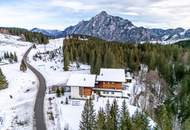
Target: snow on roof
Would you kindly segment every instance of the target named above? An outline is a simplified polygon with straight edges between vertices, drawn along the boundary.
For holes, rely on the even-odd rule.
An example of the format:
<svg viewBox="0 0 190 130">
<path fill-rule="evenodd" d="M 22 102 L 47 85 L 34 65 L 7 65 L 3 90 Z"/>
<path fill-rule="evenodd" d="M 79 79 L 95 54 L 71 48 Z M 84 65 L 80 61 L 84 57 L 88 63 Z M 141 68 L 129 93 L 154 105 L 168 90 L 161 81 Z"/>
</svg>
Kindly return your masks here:
<svg viewBox="0 0 190 130">
<path fill-rule="evenodd" d="M 96 75 L 84 74 L 72 74 L 69 78 L 68 83 L 67 81 L 67 86 L 72 86 L 87 87 L 94 87 L 95 85 L 95 81 Z"/>
<path fill-rule="evenodd" d="M 97 76 L 97 81 L 104 81 L 119 82 L 125 82 L 125 70 L 123 69 L 112 69 L 108 68 L 110 69 L 106 68 L 101 68 L 100 71 L 100 75 Z"/>
</svg>

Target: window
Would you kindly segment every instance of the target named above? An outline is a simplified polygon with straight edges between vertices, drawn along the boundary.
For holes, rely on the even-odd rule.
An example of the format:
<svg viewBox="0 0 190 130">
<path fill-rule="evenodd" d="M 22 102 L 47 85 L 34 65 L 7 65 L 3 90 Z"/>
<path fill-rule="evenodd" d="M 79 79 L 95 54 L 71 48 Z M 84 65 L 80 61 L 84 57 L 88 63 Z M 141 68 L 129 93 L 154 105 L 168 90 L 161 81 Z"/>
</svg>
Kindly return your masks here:
<svg viewBox="0 0 190 130">
<path fill-rule="evenodd" d="M 109 94 L 109 92 L 107 91 L 103 91 L 103 94 Z"/>
<path fill-rule="evenodd" d="M 111 93 L 114 94 L 113 90 Z"/>
</svg>

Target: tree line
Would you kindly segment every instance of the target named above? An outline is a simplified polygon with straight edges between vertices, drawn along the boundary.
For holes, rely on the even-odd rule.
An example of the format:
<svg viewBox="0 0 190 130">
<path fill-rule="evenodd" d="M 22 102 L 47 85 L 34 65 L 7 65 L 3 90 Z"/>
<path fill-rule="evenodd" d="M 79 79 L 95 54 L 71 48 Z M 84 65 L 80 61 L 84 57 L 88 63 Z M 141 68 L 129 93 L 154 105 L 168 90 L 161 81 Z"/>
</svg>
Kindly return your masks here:
<svg viewBox="0 0 190 130">
<path fill-rule="evenodd" d="M 63 45 L 64 66 L 64 70 L 68 70 L 69 64 L 73 62 L 79 62 L 91 65 L 91 73 L 98 74 L 101 67 L 110 68 L 127 68 L 137 74 L 139 72 L 141 63 L 148 66 L 148 71 L 156 71 L 159 73 L 159 77 L 165 80 L 167 84 L 164 87 L 166 91 L 164 92 L 166 99 L 161 104 L 160 108 L 164 108 L 162 109 L 156 108 L 155 114 L 160 113 L 164 110 L 167 116 L 168 122 L 159 121 L 160 115 L 154 118 L 157 120 L 159 126 L 164 125 L 160 123 L 169 123 L 170 128 L 172 129 L 174 128 L 174 124 L 178 123 L 181 129 L 186 129 L 190 123 L 190 89 L 190 79 L 189 81 L 190 73 L 190 51 L 188 47 L 177 44 L 167 45 L 155 44 L 151 44 L 147 43 L 143 44 L 111 42 L 106 41 L 88 36 L 88 40 L 81 40 L 77 37 L 73 37 L 64 40 Z"/>
<path fill-rule="evenodd" d="M 26 30 L 28 29 L 16 28 L 12 28 L 0 27 L 0 32 L 2 33 L 14 35 L 21 36 L 23 40 L 30 42 L 34 42 L 40 44 L 47 44 L 49 41 L 48 37 L 42 34 L 42 33 L 33 32 Z"/>
<path fill-rule="evenodd" d="M 4 52 L 4 53 L 3 57 L 0 57 L 0 62 L 4 59 L 9 61 L 9 63 L 18 62 L 18 58 L 16 52 L 12 53 L 13 52 Z"/>
<path fill-rule="evenodd" d="M 130 116 L 126 101 L 124 99 L 122 103 L 121 109 L 119 109 L 117 102 L 114 98 L 114 100 L 112 104 L 109 103 L 109 100 L 107 100 L 107 103 L 105 108 L 100 108 L 97 114 L 96 116 L 96 114 L 92 100 L 88 99 L 85 103 L 84 108 L 82 112 L 80 124 L 80 130 L 150 130 L 151 128 L 149 124 L 149 120 L 146 114 L 137 110 L 132 116 Z M 156 125 L 152 130 L 156 130 L 157 129 Z"/>
</svg>

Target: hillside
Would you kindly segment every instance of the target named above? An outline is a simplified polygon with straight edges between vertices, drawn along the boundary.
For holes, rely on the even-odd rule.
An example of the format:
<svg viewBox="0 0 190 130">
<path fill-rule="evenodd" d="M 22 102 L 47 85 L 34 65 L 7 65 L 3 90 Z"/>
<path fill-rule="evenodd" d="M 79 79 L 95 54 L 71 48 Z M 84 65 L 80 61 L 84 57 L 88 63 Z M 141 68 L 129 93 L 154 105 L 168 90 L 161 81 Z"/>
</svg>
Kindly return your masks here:
<svg viewBox="0 0 190 130">
<path fill-rule="evenodd" d="M 33 114 L 32 116 L 35 98 L 35 97 L 37 90 L 36 86 L 38 82 L 34 74 L 29 70 L 23 73 L 20 69 L 20 63 L 25 52 L 32 44 L 33 43 L 21 41 L 21 37 L 5 34 L 0 34 L 0 88 L 0 96 L 1 100 L 0 103 L 0 130 L 1 130 L 11 129 L 28 130 L 32 129 L 33 125 Z M 17 60 L 13 61 L 12 60 L 12 54 L 14 54 L 17 56 Z"/>
<path fill-rule="evenodd" d="M 185 48 L 190 48 L 190 40 L 186 40 L 184 41 L 180 41 L 176 43 L 176 44 Z"/>
<path fill-rule="evenodd" d="M 188 126 L 190 117 L 189 108 L 189 100 L 190 94 L 189 87 L 190 83 L 188 78 L 190 75 L 190 59 L 190 52 L 188 49 L 180 47 L 179 45 L 172 45 L 150 44 L 126 44 L 115 42 L 109 42 L 95 38 L 89 38 L 85 40 L 84 39 L 73 37 L 75 38 L 64 39 L 64 46 L 63 50 L 64 54 L 64 69 L 67 70 L 69 63 L 75 62 L 79 62 L 91 65 L 91 73 L 95 73 L 98 74 L 100 68 L 122 68 L 131 70 L 134 73 L 137 80 L 137 87 L 146 87 L 141 92 L 134 96 L 134 104 L 138 104 L 145 111 L 154 119 L 160 128 L 164 130 L 166 129 L 171 130 L 174 124 L 178 127 L 181 126 L 185 129 Z M 145 69 L 148 68 L 148 71 Z"/>
<path fill-rule="evenodd" d="M 49 41 L 47 36 L 42 33 L 29 31 L 29 30 L 21 28 L 5 27 L 0 27 L 0 33 L 13 35 L 18 36 L 20 36 L 19 40 L 31 42 L 35 42 L 39 44 L 47 44 Z"/>
</svg>

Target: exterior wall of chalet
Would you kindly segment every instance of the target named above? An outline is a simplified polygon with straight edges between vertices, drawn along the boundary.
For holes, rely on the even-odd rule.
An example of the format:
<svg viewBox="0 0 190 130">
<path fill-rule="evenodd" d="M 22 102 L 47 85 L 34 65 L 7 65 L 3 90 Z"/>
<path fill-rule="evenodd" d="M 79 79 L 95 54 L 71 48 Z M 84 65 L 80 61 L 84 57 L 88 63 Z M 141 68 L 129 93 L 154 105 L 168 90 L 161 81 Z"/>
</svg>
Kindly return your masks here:
<svg viewBox="0 0 190 130">
<path fill-rule="evenodd" d="M 74 86 L 76 87 L 72 86 L 71 89 L 71 98 L 76 99 L 88 99 L 92 96 L 93 92 L 92 87 L 84 87 Z"/>
<path fill-rule="evenodd" d="M 122 84 L 123 83 L 117 82 L 108 82 L 103 81 L 99 82 L 97 86 L 98 88 L 107 89 L 117 89 L 122 90 L 123 89 Z"/>
<path fill-rule="evenodd" d="M 80 95 L 83 96 L 91 96 L 92 94 L 92 88 L 90 87 L 80 87 Z"/>
<path fill-rule="evenodd" d="M 71 87 L 71 98 L 81 98 L 79 91 L 79 87 Z"/>
</svg>

